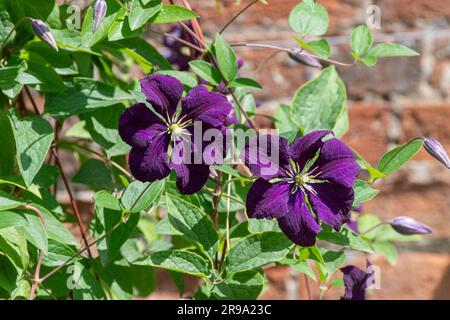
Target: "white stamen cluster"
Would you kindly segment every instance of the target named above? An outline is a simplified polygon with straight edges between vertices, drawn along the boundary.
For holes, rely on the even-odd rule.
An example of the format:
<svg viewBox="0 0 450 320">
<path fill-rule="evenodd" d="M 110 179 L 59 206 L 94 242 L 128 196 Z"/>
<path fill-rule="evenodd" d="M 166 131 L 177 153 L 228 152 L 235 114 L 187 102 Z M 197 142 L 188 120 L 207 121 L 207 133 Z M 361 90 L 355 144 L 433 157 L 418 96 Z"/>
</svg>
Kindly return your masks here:
<svg viewBox="0 0 450 320">
<path fill-rule="evenodd" d="M 315 178 L 320 175 L 320 172 L 314 173 L 319 167 L 316 167 L 308 173 L 309 166 L 306 165 L 302 170 L 297 163 L 291 161 L 289 170 L 287 173 L 288 179 L 287 177 L 287 182 L 293 185 L 291 189 L 291 194 L 293 194 L 300 190 L 304 192 L 307 190 L 312 194 L 317 195 L 317 193 L 314 189 L 309 183 L 319 183 L 323 181 L 315 179 Z"/>
</svg>

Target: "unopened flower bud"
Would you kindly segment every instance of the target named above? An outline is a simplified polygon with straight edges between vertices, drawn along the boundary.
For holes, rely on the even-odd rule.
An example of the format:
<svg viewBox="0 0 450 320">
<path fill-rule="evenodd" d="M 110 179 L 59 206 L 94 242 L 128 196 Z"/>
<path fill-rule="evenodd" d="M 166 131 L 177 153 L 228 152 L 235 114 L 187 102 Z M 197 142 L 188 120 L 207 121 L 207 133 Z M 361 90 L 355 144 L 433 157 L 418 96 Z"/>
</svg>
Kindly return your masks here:
<svg viewBox="0 0 450 320">
<path fill-rule="evenodd" d="M 424 147 L 425 149 L 430 155 L 443 164 L 449 169 L 450 169 L 450 160 L 448 155 L 443 147 L 436 139 L 432 138 L 423 138 L 424 143 Z"/>
<path fill-rule="evenodd" d="M 212 179 L 214 179 L 218 177 L 218 175 L 217 171 L 212 167 L 214 166 L 210 166 L 209 169 L 210 172 L 209 177 Z"/>
<path fill-rule="evenodd" d="M 304 54 L 300 52 L 294 53 L 292 52 L 288 53 L 288 54 L 290 58 L 298 63 L 306 65 L 311 67 L 318 68 L 322 68 L 322 66 L 320 62 L 314 57 L 308 54 Z"/>
<path fill-rule="evenodd" d="M 36 36 L 40 38 L 42 41 L 46 43 L 58 52 L 58 48 L 56 42 L 47 26 L 42 20 L 29 18 L 31 19 L 32 29 Z"/>
<path fill-rule="evenodd" d="M 412 218 L 404 216 L 400 216 L 393 219 L 390 224 L 391 224 L 392 228 L 399 233 L 404 235 L 427 234 L 431 233 L 432 229 L 428 226 Z"/>
<path fill-rule="evenodd" d="M 97 0 L 94 7 L 93 12 L 93 32 L 96 32 L 97 29 L 102 22 L 106 15 L 107 7 L 105 0 Z"/>
</svg>

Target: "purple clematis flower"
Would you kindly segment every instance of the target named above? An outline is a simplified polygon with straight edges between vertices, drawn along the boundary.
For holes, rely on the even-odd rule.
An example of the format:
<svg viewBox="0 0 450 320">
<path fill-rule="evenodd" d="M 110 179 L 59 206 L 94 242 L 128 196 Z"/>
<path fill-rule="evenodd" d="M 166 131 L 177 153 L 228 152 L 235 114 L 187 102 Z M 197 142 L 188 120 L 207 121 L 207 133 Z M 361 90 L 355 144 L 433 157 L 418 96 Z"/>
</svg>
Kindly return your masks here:
<svg viewBox="0 0 450 320">
<path fill-rule="evenodd" d="M 343 278 L 345 287 L 345 291 L 344 295 L 341 299 L 348 300 L 366 300 L 366 289 L 371 285 L 372 277 L 374 273 L 371 269 L 371 264 L 367 259 L 367 271 L 364 271 L 359 268 L 355 266 L 347 266 L 340 269 L 344 275 Z"/>
<path fill-rule="evenodd" d="M 331 135 L 332 131 L 322 130 L 310 133 L 288 144 L 286 139 L 271 135 L 261 136 L 247 144 L 242 154 L 243 159 L 253 173 L 259 177 L 248 192 L 246 207 L 249 215 L 254 218 L 277 218 L 281 229 L 293 242 L 302 246 L 311 246 L 315 244 L 316 236 L 322 229 L 318 222 L 322 222 L 337 230 L 341 229 L 342 224 L 348 221 L 354 198 L 353 185 L 359 172 L 359 167 L 351 150 L 343 143 L 335 138 L 323 140 L 326 136 Z M 278 159 L 274 159 L 274 152 L 278 153 Z"/>
<path fill-rule="evenodd" d="M 129 158 L 130 171 L 137 180 L 150 182 L 163 179 L 174 169 L 177 175 L 177 186 L 182 194 L 191 194 L 200 190 L 209 178 L 211 162 L 206 161 L 204 154 L 205 147 L 202 138 L 198 144 L 194 136 L 197 123 L 201 125 L 202 130 L 212 129 L 224 131 L 223 123 L 230 112 L 231 106 L 226 97 L 219 93 L 209 91 L 201 85 L 194 88 L 182 99 L 183 87 L 180 81 L 170 76 L 156 74 L 145 78 L 140 81 L 142 91 L 146 97 L 147 102 L 151 104 L 151 108 L 144 103 L 138 103 L 127 109 L 119 119 L 119 132 L 122 139 L 132 147 Z M 190 161 L 174 161 L 174 154 L 179 154 Z M 190 151 L 183 147 L 187 143 L 191 146 Z M 200 154 L 200 162 L 197 161 Z"/>
</svg>

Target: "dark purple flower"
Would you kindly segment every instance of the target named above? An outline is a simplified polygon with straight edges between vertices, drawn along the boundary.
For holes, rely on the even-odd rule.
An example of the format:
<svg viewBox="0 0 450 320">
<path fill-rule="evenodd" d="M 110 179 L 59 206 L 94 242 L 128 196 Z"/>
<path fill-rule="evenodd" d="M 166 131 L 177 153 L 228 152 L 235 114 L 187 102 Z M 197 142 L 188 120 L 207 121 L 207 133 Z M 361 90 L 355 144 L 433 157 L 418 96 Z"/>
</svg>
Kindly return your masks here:
<svg viewBox="0 0 450 320">
<path fill-rule="evenodd" d="M 322 66 L 320 62 L 314 57 L 308 54 L 300 53 L 302 52 L 298 52 L 296 53 L 288 53 L 288 54 L 290 58 L 298 63 L 306 65 L 311 67 L 318 68 L 322 68 Z"/>
<path fill-rule="evenodd" d="M 177 186 L 182 194 L 191 194 L 200 190 L 206 182 L 210 173 L 210 163 L 204 159 L 205 144 L 202 140 L 198 144 L 194 135 L 197 124 L 201 124 L 202 130 L 213 129 L 224 131 L 223 122 L 231 110 L 231 106 L 226 97 L 219 93 L 211 92 L 201 85 L 194 88 L 182 99 L 183 86 L 177 79 L 170 76 L 157 74 L 145 78 L 140 81 L 142 91 L 151 105 L 153 111 L 144 103 L 135 104 L 124 112 L 119 120 L 119 132 L 122 139 L 132 147 L 129 159 L 130 170 L 135 178 L 141 181 L 153 181 L 163 179 L 169 175 L 173 168 L 177 173 Z M 175 156 L 189 161 L 174 161 Z M 186 141 L 192 150 L 187 152 L 185 147 Z"/>
<path fill-rule="evenodd" d="M 424 147 L 425 149 L 430 155 L 443 164 L 449 169 L 450 169 L 450 160 L 448 155 L 443 147 L 439 142 L 439 141 L 433 138 L 423 138 L 424 143 Z"/>
<path fill-rule="evenodd" d="M 33 31 L 36 35 L 38 37 L 44 42 L 51 46 L 54 50 L 58 51 L 58 48 L 55 40 L 53 36 L 47 26 L 42 20 L 30 18 L 31 19 L 32 29 Z"/>
<path fill-rule="evenodd" d="M 103 20 L 105 18 L 107 10 L 107 5 L 105 1 L 106 0 L 97 0 L 94 7 L 93 12 L 93 32 L 97 32 L 96 31 Z"/>
<path fill-rule="evenodd" d="M 189 61 L 194 60 L 200 56 L 200 52 L 193 50 L 193 51 L 182 43 L 168 36 L 165 36 L 163 41 L 168 50 L 168 52 L 165 56 L 168 61 L 173 65 L 177 66 L 178 70 L 183 71 L 189 70 Z M 196 39 L 189 33 L 185 30 L 178 23 L 170 29 L 168 33 L 176 37 L 198 46 L 199 45 Z M 191 24 L 187 23 L 188 27 L 192 30 L 193 29 Z"/>
<path fill-rule="evenodd" d="M 248 214 L 254 218 L 277 218 L 280 226 L 289 239 L 302 246 L 311 246 L 315 244 L 317 234 L 322 229 L 318 222 L 322 222 L 337 230 L 341 229 L 342 224 L 348 221 L 354 198 L 353 185 L 359 172 L 359 167 L 351 150 L 343 143 L 335 138 L 323 140 L 326 136 L 331 135 L 332 131 L 323 130 L 310 133 L 288 144 L 286 139 L 270 135 L 262 136 L 250 142 L 245 148 L 242 154 L 244 161 L 255 175 L 259 176 L 249 191 L 246 205 Z"/>
<path fill-rule="evenodd" d="M 390 222 L 390 223 L 393 229 L 397 231 L 399 233 L 404 235 L 427 234 L 431 233 L 432 229 L 428 226 L 412 218 L 404 216 L 400 216 L 395 218 Z"/>
<path fill-rule="evenodd" d="M 366 300 L 366 290 L 371 284 L 371 280 L 373 273 L 371 269 L 371 265 L 369 261 L 367 261 L 367 271 L 364 271 L 359 268 L 355 266 L 347 266 L 340 269 L 344 274 L 343 278 L 345 287 L 345 293 L 342 299 L 347 300 Z"/>
</svg>

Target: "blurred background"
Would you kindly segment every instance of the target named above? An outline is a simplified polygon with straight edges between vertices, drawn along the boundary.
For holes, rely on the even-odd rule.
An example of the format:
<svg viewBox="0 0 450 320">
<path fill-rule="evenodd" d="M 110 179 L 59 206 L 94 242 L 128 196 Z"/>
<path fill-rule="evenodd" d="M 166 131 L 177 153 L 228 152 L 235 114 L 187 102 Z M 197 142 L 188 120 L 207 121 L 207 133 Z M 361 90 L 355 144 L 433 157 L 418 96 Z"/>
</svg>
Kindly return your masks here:
<svg viewBox="0 0 450 320">
<path fill-rule="evenodd" d="M 450 151 L 450 1 L 444 0 L 319 0 L 327 9 L 330 16 L 330 27 L 327 38 L 333 46 L 333 59 L 351 63 L 348 37 L 353 27 L 373 20 L 373 13 L 377 14 L 380 29 L 373 30 L 375 42 L 393 41 L 405 44 L 420 53 L 420 57 L 379 59 L 378 65 L 370 69 L 363 65 L 337 69 L 347 86 L 350 121 L 350 129 L 343 139 L 374 165 L 387 150 L 416 136 L 430 136 L 436 138 Z M 375 214 L 384 219 L 406 214 L 433 227 L 433 234 L 426 236 L 419 242 L 404 242 L 399 244 L 399 256 L 395 265 L 391 265 L 383 258 L 375 255 L 370 257 L 371 262 L 381 268 L 381 288 L 372 291 L 368 299 L 450 299 L 450 171 L 422 151 L 409 164 L 377 185 L 382 192 L 376 199 L 365 204 L 362 211 Z M 258 113 L 273 115 L 280 103 L 289 104 L 296 89 L 319 71 L 300 65 L 289 59 L 285 53 L 274 54 L 272 49 L 236 48 L 238 56 L 244 61 L 241 76 L 253 76 L 265 89 L 254 92 L 260 104 Z M 228 42 L 256 42 L 289 47 L 296 46 L 288 23 L 289 11 L 300 1 L 296 0 L 269 0 L 267 5 L 258 3 L 243 14 L 223 33 Z M 200 22 L 207 37 L 213 37 L 232 16 L 251 1 L 243 0 L 238 6 L 235 0 L 190 0 L 193 9 L 200 14 Z M 268 284 L 262 299 L 306 299 L 307 295 L 304 279 L 290 269 L 280 267 L 268 270 Z M 150 298 L 178 298 L 178 290 L 167 275 L 163 271 L 157 275 L 158 289 Z M 366 261 L 360 256 L 349 256 L 348 263 L 364 266 Z M 329 291 L 324 298 L 338 299 L 343 290 Z M 270 121 L 263 117 L 257 117 L 260 127 L 271 127 Z M 85 200 L 88 207 L 91 195 L 84 195 L 80 189 L 77 197 Z M 320 295 L 316 283 L 309 283 L 316 299 Z M 151 33 L 149 39 L 154 45 L 162 42 Z"/>
</svg>

